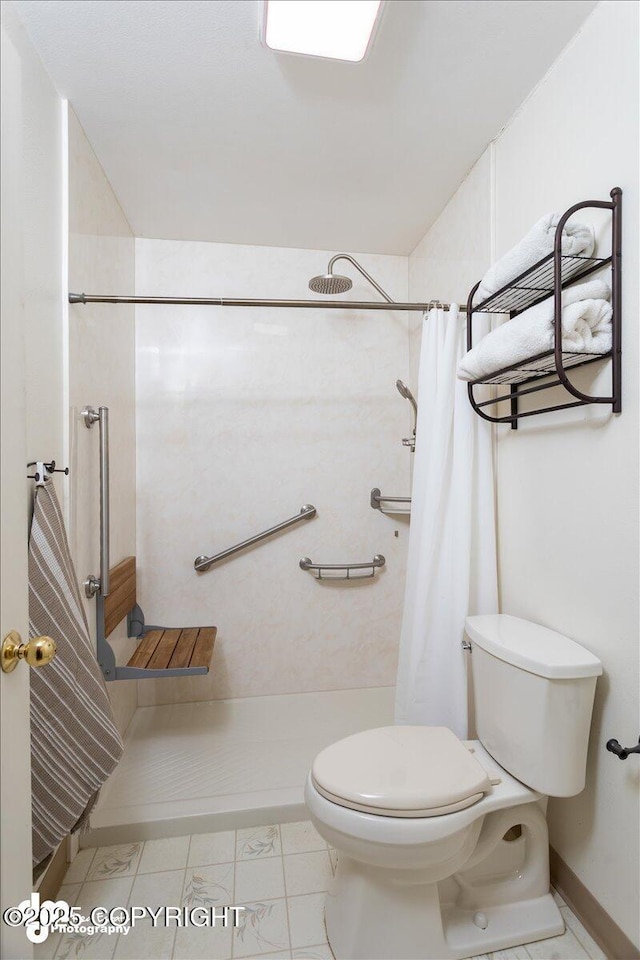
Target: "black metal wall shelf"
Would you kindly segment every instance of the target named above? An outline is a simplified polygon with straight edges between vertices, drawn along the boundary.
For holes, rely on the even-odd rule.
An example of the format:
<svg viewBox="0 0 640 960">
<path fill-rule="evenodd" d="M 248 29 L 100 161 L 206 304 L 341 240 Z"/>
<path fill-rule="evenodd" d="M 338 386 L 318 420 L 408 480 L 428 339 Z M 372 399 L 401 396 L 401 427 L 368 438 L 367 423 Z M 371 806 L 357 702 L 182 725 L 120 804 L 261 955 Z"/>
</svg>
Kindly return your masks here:
<svg viewBox="0 0 640 960">
<path fill-rule="evenodd" d="M 614 413 L 621 411 L 621 216 L 622 190 L 616 187 L 610 193 L 611 201 L 591 200 L 574 204 L 560 218 L 555 234 L 554 251 L 502 288 L 475 306 L 473 301 L 480 284 L 476 284 L 470 292 L 467 303 L 467 350 L 473 347 L 473 313 L 507 313 L 511 319 L 550 296 L 554 296 L 553 349 L 468 383 L 468 394 L 472 407 L 483 419 L 496 423 L 510 423 L 515 430 L 519 419 L 557 410 L 594 403 L 610 404 Z M 598 354 L 563 351 L 561 329 L 562 289 L 609 265 L 611 270 L 612 308 L 612 348 L 607 353 Z M 577 211 L 586 207 L 611 210 L 611 255 L 603 258 L 562 255 L 561 250 L 562 231 L 567 220 Z M 603 360 L 611 358 L 612 384 L 611 396 L 604 397 L 587 395 L 577 388 L 568 377 L 566 370 Z M 523 411 L 519 410 L 519 398 L 548 390 L 560 386 L 575 399 L 560 404 Z M 481 401 L 475 399 L 474 388 L 483 385 L 504 385 L 509 385 L 509 392 Z M 485 409 L 509 401 L 510 411 L 508 415 L 489 414 Z M 544 383 L 535 382 L 544 379 Z"/>
</svg>

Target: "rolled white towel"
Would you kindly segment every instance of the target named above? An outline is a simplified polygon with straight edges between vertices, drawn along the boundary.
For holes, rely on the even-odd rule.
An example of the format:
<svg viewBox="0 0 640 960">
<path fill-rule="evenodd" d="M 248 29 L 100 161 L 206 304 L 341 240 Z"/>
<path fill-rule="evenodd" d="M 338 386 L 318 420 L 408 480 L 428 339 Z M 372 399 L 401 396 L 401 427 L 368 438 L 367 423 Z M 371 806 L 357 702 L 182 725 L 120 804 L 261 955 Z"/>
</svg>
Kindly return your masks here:
<svg viewBox="0 0 640 960">
<path fill-rule="evenodd" d="M 457 373 L 459 379 L 470 381 L 487 377 L 501 369 L 521 363 L 553 348 L 554 342 L 553 322 L 554 316 L 554 298 L 550 297 L 514 318 L 505 322 L 481 339 L 460 361 Z M 596 354 L 607 353 L 611 348 L 611 321 L 610 288 L 604 281 L 595 279 L 563 290 L 562 333 L 563 351 Z"/>
<path fill-rule="evenodd" d="M 562 214 L 550 213 L 542 217 L 531 229 L 524 238 L 495 263 L 485 274 L 475 295 L 474 302 L 479 304 L 523 273 L 553 251 L 556 228 Z M 593 227 L 569 220 L 565 225 L 562 232 L 562 254 L 587 257 L 592 254 L 595 246 L 595 233 Z"/>
</svg>

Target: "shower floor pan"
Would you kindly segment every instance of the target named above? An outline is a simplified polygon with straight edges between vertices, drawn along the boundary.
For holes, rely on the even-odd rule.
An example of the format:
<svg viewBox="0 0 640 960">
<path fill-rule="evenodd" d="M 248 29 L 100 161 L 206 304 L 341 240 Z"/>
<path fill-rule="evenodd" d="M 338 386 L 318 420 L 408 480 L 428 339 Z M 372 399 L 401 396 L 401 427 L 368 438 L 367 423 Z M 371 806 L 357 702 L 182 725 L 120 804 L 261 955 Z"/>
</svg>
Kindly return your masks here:
<svg viewBox="0 0 640 960">
<path fill-rule="evenodd" d="M 302 796 L 305 778 L 317 752 L 334 741 L 361 730 L 393 723 L 393 687 L 310 693 L 144 707 L 137 709 L 126 734 L 124 757 L 103 790 L 91 817 L 89 830 L 81 839 L 81 846 L 93 846 L 307 819 Z"/>
</svg>

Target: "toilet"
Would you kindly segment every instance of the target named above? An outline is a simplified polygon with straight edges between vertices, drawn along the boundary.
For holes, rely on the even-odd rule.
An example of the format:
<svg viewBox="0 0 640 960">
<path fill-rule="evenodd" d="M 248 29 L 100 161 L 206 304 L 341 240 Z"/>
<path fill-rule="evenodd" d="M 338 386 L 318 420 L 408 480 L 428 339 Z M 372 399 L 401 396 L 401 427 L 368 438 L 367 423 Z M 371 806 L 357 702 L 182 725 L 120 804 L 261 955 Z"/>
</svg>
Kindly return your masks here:
<svg viewBox="0 0 640 960">
<path fill-rule="evenodd" d="M 305 801 L 314 826 L 338 854 L 336 874 L 324 908 L 327 937 L 336 958 L 347 960 L 458 960 L 562 934 L 565 926 L 550 891 L 546 798 L 569 797 L 581 792 L 585 783 L 588 739 L 597 677 L 603 672 L 600 661 L 575 641 L 534 623 L 503 614 L 468 617 L 465 628 L 470 641 L 477 740 L 461 741 L 449 728 L 401 725 L 368 730 L 348 737 L 319 752 L 305 785 Z"/>
</svg>

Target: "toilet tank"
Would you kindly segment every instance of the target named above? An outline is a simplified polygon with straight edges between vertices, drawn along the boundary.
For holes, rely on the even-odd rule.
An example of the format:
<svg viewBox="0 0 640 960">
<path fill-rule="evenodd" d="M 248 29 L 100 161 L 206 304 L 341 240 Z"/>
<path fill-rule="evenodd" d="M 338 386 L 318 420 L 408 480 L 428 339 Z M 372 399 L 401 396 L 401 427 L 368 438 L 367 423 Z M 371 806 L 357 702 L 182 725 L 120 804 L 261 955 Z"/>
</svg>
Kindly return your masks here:
<svg viewBox="0 0 640 960">
<path fill-rule="evenodd" d="M 466 621 L 466 631 L 472 643 L 472 671 L 477 735 L 485 748 L 501 766 L 519 780 L 540 793 L 557 797 L 572 796 L 582 791 L 585 784 L 587 750 L 596 682 L 602 671 L 601 662 L 593 654 L 571 639 L 539 625 L 505 614 L 470 616 Z"/>
</svg>

